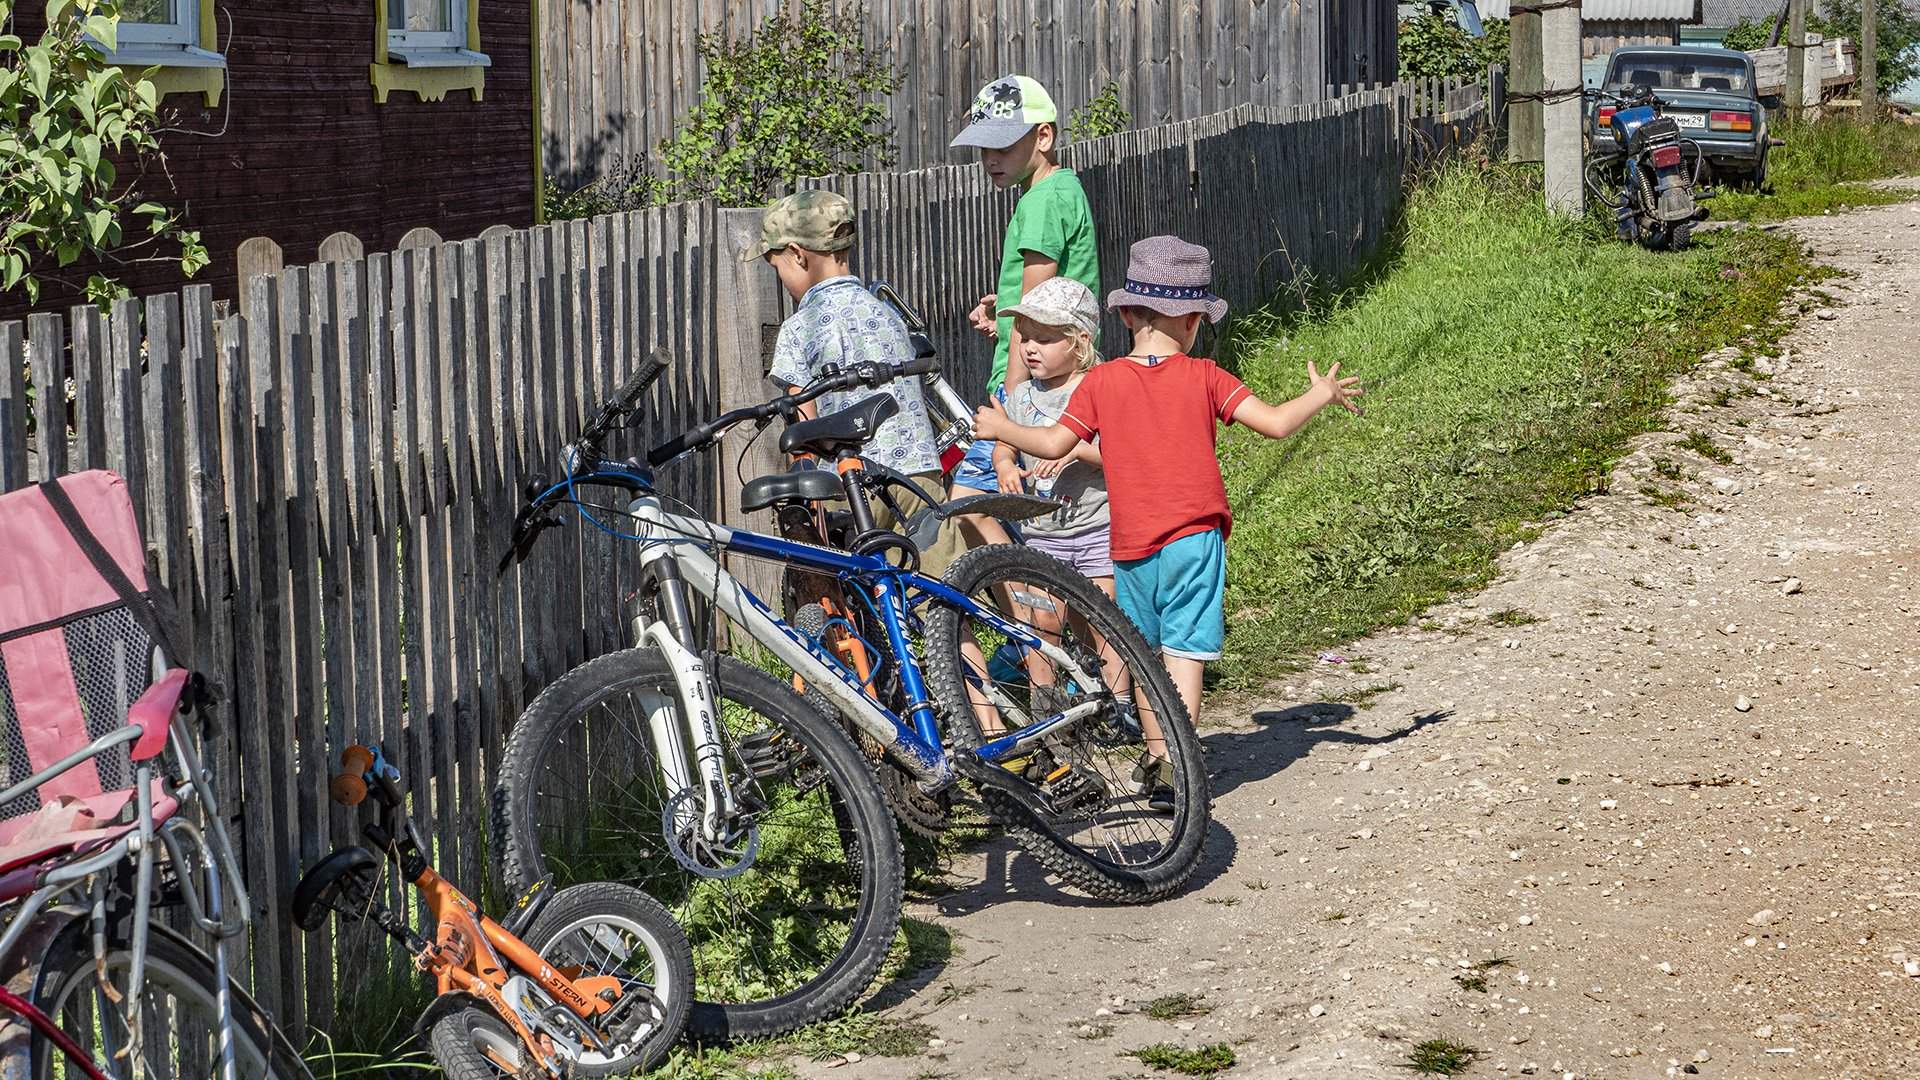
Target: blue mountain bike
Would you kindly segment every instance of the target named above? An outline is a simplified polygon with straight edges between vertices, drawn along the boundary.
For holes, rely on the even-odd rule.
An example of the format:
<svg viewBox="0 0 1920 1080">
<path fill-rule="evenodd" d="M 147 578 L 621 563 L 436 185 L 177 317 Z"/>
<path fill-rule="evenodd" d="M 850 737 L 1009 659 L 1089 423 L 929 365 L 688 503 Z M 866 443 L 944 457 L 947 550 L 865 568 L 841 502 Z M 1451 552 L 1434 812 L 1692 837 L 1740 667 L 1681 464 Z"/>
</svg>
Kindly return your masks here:
<svg viewBox="0 0 1920 1080">
<path fill-rule="evenodd" d="M 787 1029 L 842 1008 L 877 972 L 898 915 L 898 843 L 875 844 L 862 834 L 894 826 L 862 811 L 879 786 L 835 765 L 852 741 L 781 679 L 803 680 L 931 798 L 965 776 L 1021 845 L 1067 883 L 1104 900 L 1141 903 L 1173 892 L 1194 872 L 1211 812 L 1202 755 L 1191 722 L 1161 661 L 1108 596 L 1070 566 L 1026 547 L 994 546 L 967 552 L 939 580 L 917 571 L 918 549 L 907 535 L 875 529 L 868 493 L 888 483 L 854 464 L 863 443 L 899 406 L 883 393 L 833 415 L 800 421 L 798 407 L 837 389 L 875 388 L 934 369 L 928 357 L 900 367 L 866 363 L 827 372 L 801 391 L 728 412 L 633 460 L 609 460 L 602 449 L 665 365 L 651 359 L 565 449 L 566 479 L 534 486 L 514 528 L 515 555 L 524 559 L 542 530 L 577 514 L 639 546 L 632 649 L 589 662 L 546 689 L 517 724 L 504 756 L 494 812 L 510 886 L 525 887 L 553 874 L 607 871 L 610 850 L 627 855 L 665 847 L 664 882 L 630 870 L 621 876 L 676 907 L 696 951 L 695 1032 L 740 1037 Z M 670 513 L 652 470 L 709 447 L 734 426 L 787 420 L 780 449 L 850 466 L 775 474 L 745 484 L 741 505 L 752 510 L 844 499 L 853 520 L 846 551 L 721 526 L 693 513 Z M 721 557 L 757 559 L 835 579 L 860 612 L 834 631 L 859 634 L 876 663 L 862 678 L 825 641 L 829 628 L 782 619 L 721 565 Z M 777 831 L 784 809 L 819 785 L 823 763 L 839 780 L 810 829 Z M 694 593 L 731 621 L 734 658 L 714 655 Z M 780 879 L 785 905 L 749 887 Z M 848 898 L 827 921 L 812 914 L 839 894 Z M 758 652 L 757 672 L 739 655 Z M 972 510 L 950 503 L 935 515 Z"/>
</svg>

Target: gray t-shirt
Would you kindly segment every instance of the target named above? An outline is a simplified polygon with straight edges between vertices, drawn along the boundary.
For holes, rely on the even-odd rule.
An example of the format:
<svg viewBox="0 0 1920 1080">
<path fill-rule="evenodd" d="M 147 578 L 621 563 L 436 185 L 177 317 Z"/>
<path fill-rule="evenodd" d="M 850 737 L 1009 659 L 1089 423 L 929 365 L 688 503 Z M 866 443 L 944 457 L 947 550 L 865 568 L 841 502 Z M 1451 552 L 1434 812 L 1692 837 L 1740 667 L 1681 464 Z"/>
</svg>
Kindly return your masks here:
<svg viewBox="0 0 1920 1080">
<path fill-rule="evenodd" d="M 1102 469 L 1076 459 L 1054 477 L 1029 481 L 1033 494 L 1064 501 L 1062 509 L 1049 516 L 1030 519 L 1021 523 L 1020 528 L 1025 532 L 1057 537 L 1075 536 L 1108 527 L 1110 522 L 1106 484 Z M 1071 383 L 1063 383 L 1058 389 L 1048 390 L 1030 379 L 1009 392 L 1004 407 L 1013 421 L 1026 426 L 1046 427 L 1058 423 L 1067 406 Z M 1032 468 L 1040 460 L 1021 452 L 1019 459 L 1023 468 Z"/>
</svg>

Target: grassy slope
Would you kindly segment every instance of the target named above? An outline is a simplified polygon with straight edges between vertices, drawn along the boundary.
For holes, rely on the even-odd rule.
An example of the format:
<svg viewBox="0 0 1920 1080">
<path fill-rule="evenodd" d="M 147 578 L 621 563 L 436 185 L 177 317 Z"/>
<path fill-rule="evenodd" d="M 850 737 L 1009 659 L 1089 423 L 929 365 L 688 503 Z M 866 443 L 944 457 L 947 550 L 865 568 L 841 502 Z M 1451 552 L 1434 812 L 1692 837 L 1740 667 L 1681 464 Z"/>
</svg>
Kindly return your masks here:
<svg viewBox="0 0 1920 1080">
<path fill-rule="evenodd" d="M 1892 176 L 1920 173 L 1920 127 L 1894 123 L 1864 125 L 1848 118 L 1832 118 L 1808 124 L 1776 123 L 1773 133 L 1786 143 L 1773 149 L 1770 161 L 1770 193 L 1724 191 L 1712 203 L 1715 218 L 1766 222 L 1849 207 L 1902 202 L 1909 194 L 1868 188 L 1863 181 Z"/>
<path fill-rule="evenodd" d="M 1340 362 L 1368 386 L 1366 417 L 1326 414 L 1292 439 L 1273 443 L 1233 427 L 1220 447 L 1237 522 L 1230 547 L 1227 658 L 1218 671 L 1228 685 L 1248 686 L 1288 668 L 1302 652 L 1403 619 L 1456 589 L 1485 579 L 1495 555 L 1540 519 L 1596 488 L 1628 436 L 1654 426 L 1668 377 L 1707 350 L 1742 340 L 1762 349 L 1773 336 L 1778 302 L 1807 269 L 1789 240 L 1755 231 L 1721 231 L 1700 237 L 1698 249 L 1681 255 L 1647 253 L 1550 218 L 1521 178 L 1464 164 L 1434 179 L 1411 196 L 1400 256 L 1363 292 L 1319 317 L 1251 316 L 1236 332 L 1238 367 L 1255 390 L 1271 401 L 1303 390 L 1305 361 Z"/>
</svg>

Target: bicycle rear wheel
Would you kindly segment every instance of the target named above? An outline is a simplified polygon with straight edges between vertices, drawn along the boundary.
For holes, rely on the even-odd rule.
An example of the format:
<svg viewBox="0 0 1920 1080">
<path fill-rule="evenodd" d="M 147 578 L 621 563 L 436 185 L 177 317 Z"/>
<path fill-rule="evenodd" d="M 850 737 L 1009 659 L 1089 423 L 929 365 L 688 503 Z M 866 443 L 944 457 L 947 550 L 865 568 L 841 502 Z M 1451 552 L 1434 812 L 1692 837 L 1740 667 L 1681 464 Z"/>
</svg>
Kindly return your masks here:
<svg viewBox="0 0 1920 1080">
<path fill-rule="evenodd" d="M 657 650 L 635 649 L 603 656 L 572 671 L 543 691 L 516 724 L 506 749 L 494 801 L 495 835 L 504 839 L 503 868 L 509 887 L 521 890 L 552 874 L 558 886 L 609 880 L 632 885 L 665 904 L 686 931 L 694 956 L 694 999 L 687 1030 L 703 1040 L 772 1036 L 839 1012 L 871 983 L 885 959 L 900 918 L 905 873 L 899 837 L 869 765 L 843 731 L 772 676 L 732 657 L 719 657 L 711 678 L 728 744 L 727 775 L 737 797 L 759 806 L 732 850 L 697 850 L 667 837 L 666 822 L 684 820 L 686 811 L 666 790 L 648 716 L 677 702 L 670 666 Z"/>
<path fill-rule="evenodd" d="M 204 1078 L 220 1076 L 217 978 L 212 959 L 159 924 L 152 924 L 139 1009 L 143 1073 L 145 1077 Z M 30 999 L 92 1056 L 96 1066 L 112 1077 L 132 1077 L 131 1054 L 121 1055 L 131 1042 L 130 1002 L 110 1002 L 96 972 L 87 922 L 80 920 L 69 924 L 54 940 L 42 959 Z M 229 982 L 236 1076 L 244 1080 L 312 1080 L 303 1060 L 259 1007 L 239 987 Z M 33 1042 L 33 1076 L 38 1080 L 83 1076 L 48 1039 L 36 1032 Z M 132 963 L 131 949 L 123 941 L 112 945 L 105 959 L 106 979 L 124 998 Z"/>
<path fill-rule="evenodd" d="M 981 783 L 981 799 L 1026 849 L 1069 884 L 1102 899 L 1136 904 L 1165 896 L 1183 884 L 1196 868 L 1210 819 L 1210 798 L 1198 737 L 1163 663 L 1115 603 L 1078 571 L 1039 551 L 1013 544 L 977 548 L 953 563 L 944 580 L 983 608 L 1062 647 L 1102 684 L 1080 687 L 1037 652 L 1027 652 L 987 622 L 940 603 L 927 618 L 926 677 L 954 741 L 969 749 L 1090 700 L 1107 699 L 1099 712 L 1057 731 L 1002 765 L 1021 796 Z"/>
</svg>

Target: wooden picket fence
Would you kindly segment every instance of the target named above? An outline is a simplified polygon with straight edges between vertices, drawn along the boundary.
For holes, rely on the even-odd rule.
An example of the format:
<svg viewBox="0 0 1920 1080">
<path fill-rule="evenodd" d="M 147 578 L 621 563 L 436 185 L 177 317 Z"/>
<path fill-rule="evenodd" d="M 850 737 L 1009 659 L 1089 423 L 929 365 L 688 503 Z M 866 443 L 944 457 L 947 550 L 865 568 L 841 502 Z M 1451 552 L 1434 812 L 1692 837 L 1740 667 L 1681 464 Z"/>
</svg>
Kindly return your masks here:
<svg viewBox="0 0 1920 1080">
<path fill-rule="evenodd" d="M 354 840 L 350 816 L 327 802 L 326 781 L 341 746 L 380 739 L 399 755 L 422 830 L 447 875 L 476 891 L 488 875 L 486 796 L 509 726 L 537 690 L 586 658 L 624 646 L 623 597 L 634 570 L 618 541 L 587 527 L 549 532 L 527 564 L 496 571 L 528 477 L 556 473 L 558 452 L 600 397 L 658 348 L 676 360 L 625 445 L 637 451 L 731 405 L 764 397 L 764 354 L 785 302 L 765 267 L 737 257 L 758 233 L 758 213 L 694 203 L 298 267 L 253 277 L 233 316 L 219 319 L 207 286 L 0 324 L 0 491 L 77 469 L 109 468 L 127 477 L 161 573 L 184 617 L 192 663 L 223 687 L 209 757 L 236 824 L 259 922 L 237 969 L 294 1033 L 329 1029 L 344 994 L 405 969 L 386 946 L 362 934 L 300 936 L 285 915 L 293 881 L 335 844 Z M 1411 170 L 1477 136 L 1487 121 L 1477 85 L 1451 81 L 1370 89 L 1313 105 L 1243 109 L 1069 148 L 1095 211 L 1105 277 L 1118 281 L 1131 240 L 1170 231 L 1213 247 L 1219 290 L 1243 310 L 1307 279 L 1337 283 L 1383 242 Z M 825 180 L 852 195 L 861 215 L 858 266 L 926 307 L 954 385 L 970 390 L 984 383 L 987 344 L 964 326 L 964 311 L 991 286 L 1011 195 L 991 191 L 977 167 Z M 769 465 L 770 438 L 743 458 L 733 446 L 662 476 L 665 491 L 702 512 L 739 520 L 731 498 L 743 474 Z"/>
</svg>

